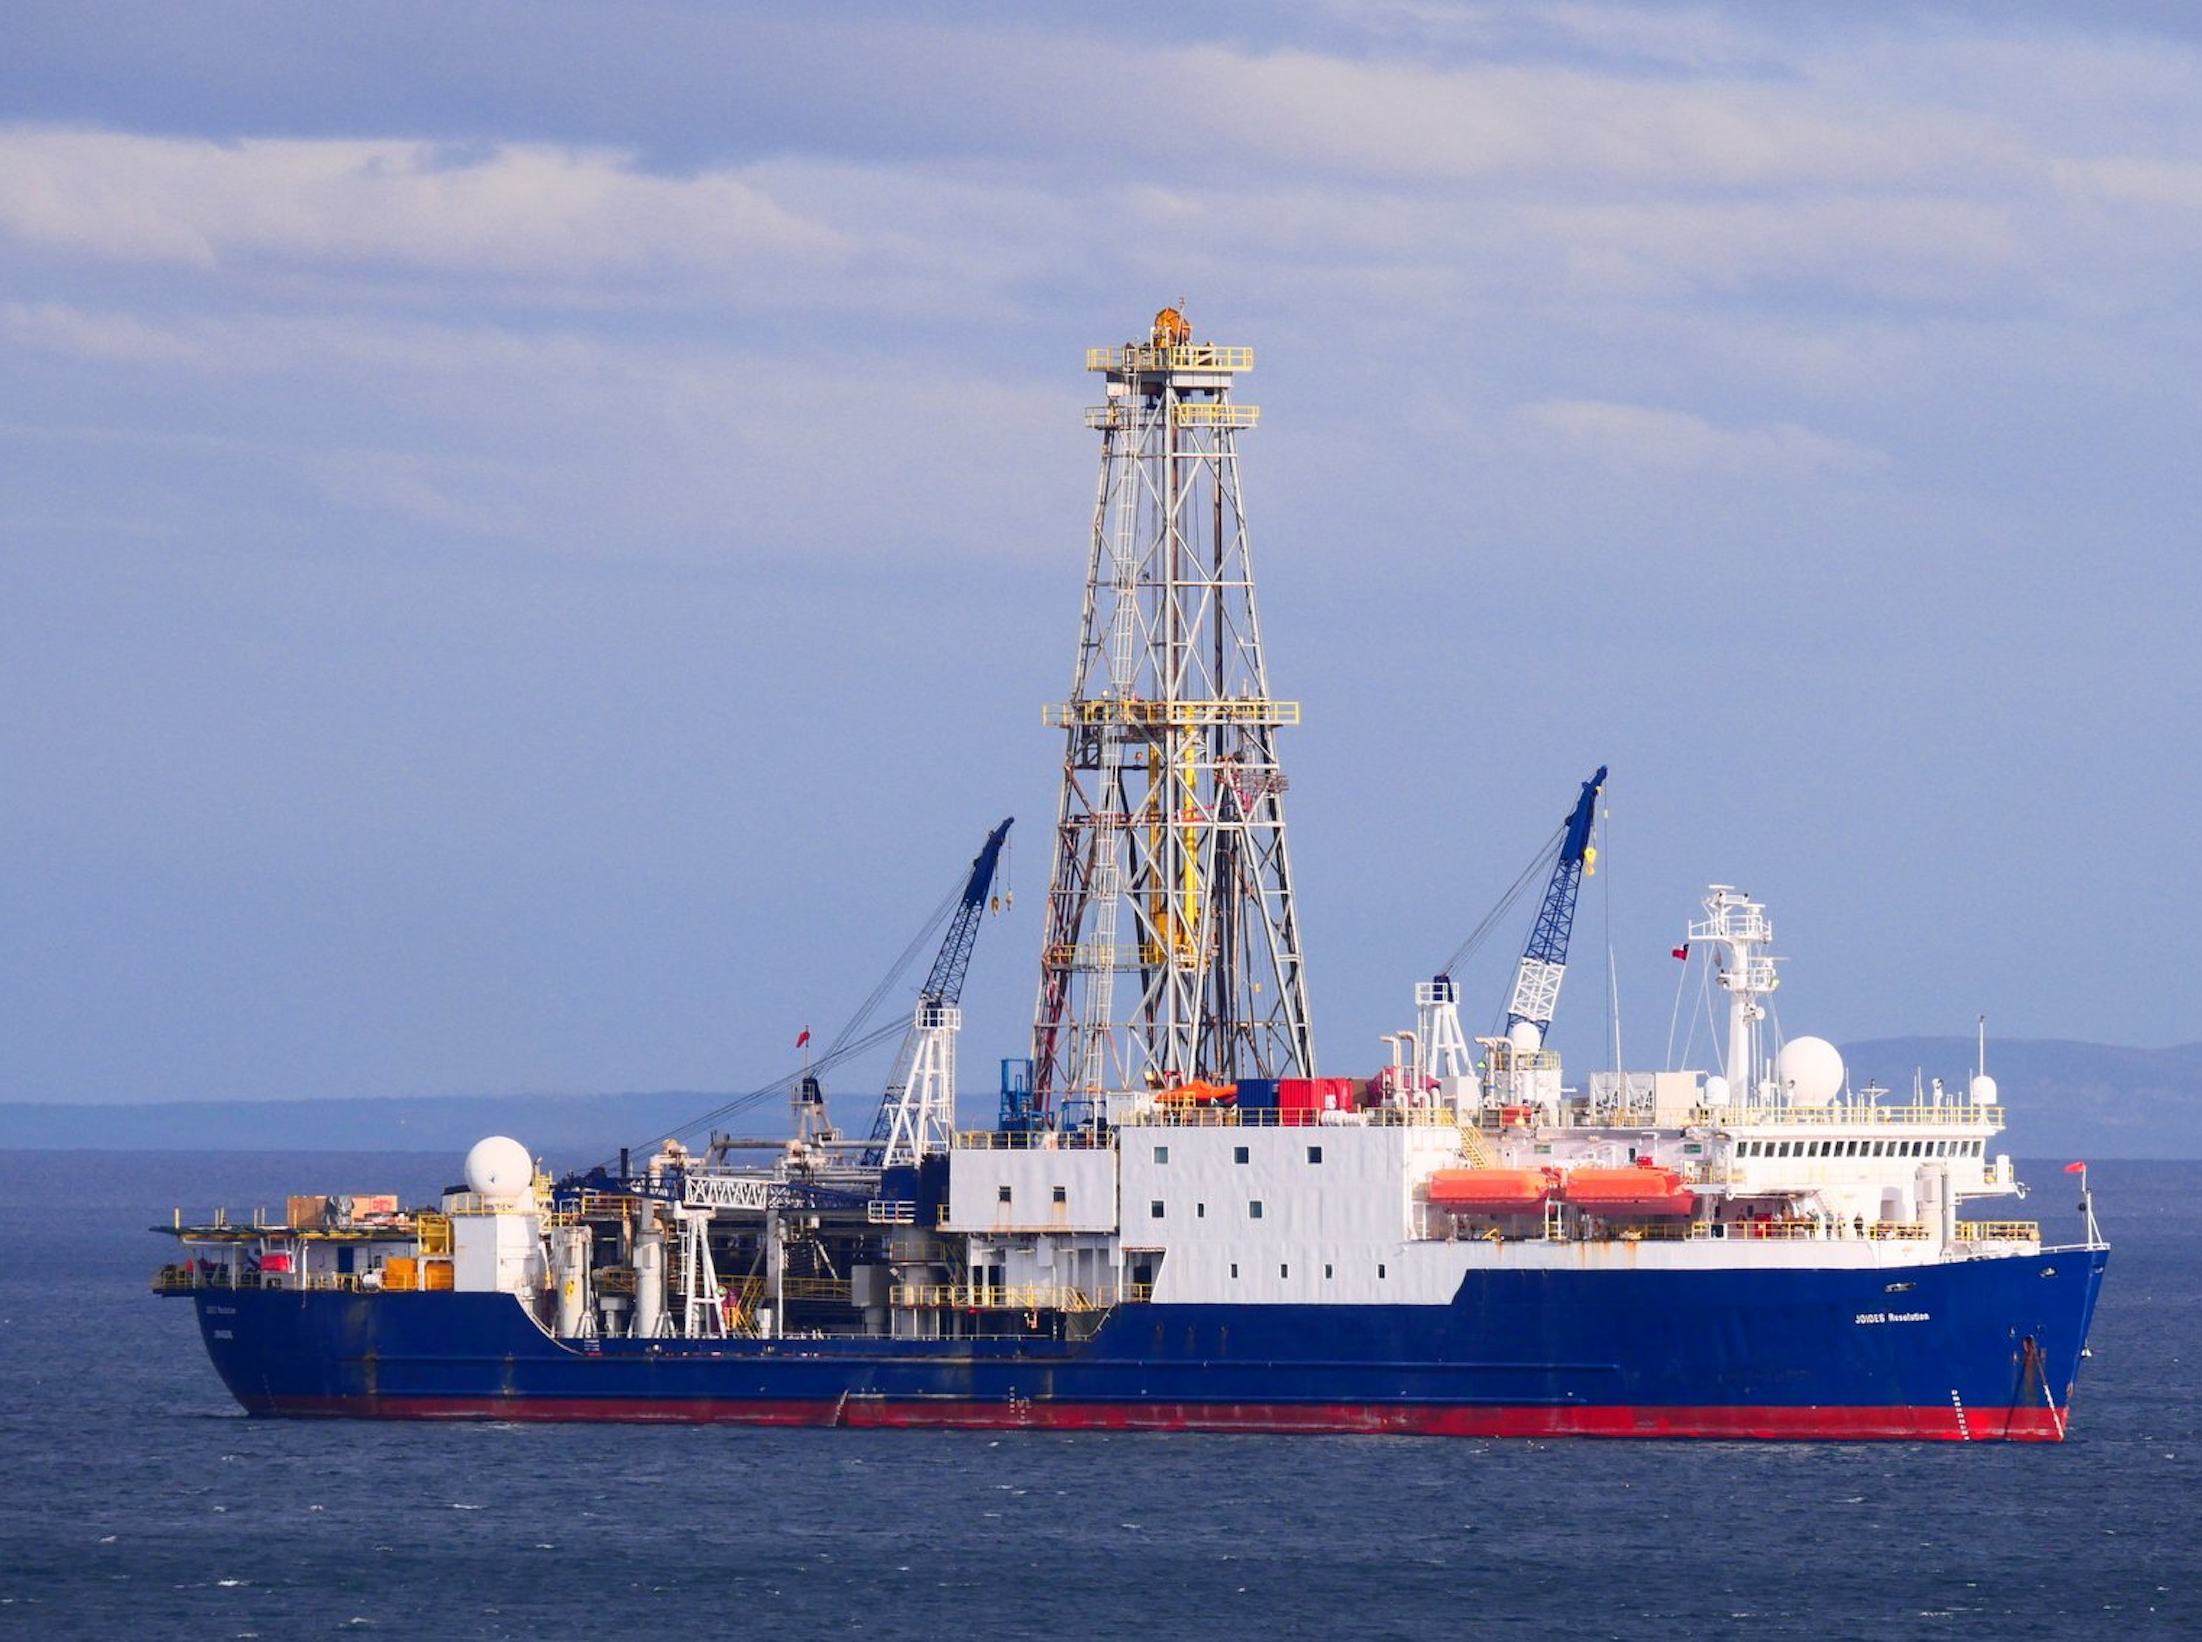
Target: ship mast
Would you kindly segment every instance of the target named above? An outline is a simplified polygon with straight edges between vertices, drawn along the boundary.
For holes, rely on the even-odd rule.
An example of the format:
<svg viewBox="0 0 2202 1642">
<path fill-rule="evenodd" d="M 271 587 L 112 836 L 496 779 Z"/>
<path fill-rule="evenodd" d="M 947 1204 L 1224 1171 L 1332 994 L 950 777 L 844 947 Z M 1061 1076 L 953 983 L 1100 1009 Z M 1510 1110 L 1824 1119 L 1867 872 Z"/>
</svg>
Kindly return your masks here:
<svg viewBox="0 0 2202 1642">
<path fill-rule="evenodd" d="M 1102 445 L 1082 624 L 1069 701 L 1046 708 L 1046 722 L 1065 731 L 1064 768 L 1034 1030 L 1034 1099 L 1043 1110 L 1108 1092 L 1308 1074 L 1313 1066 L 1306 988 L 1288 864 L 1276 730 L 1299 721 L 1299 704 L 1271 699 L 1260 641 L 1249 540 L 1236 466 L 1235 433 L 1255 425 L 1259 409 L 1231 401 L 1234 375 L 1253 367 L 1252 349 L 1197 342 L 1177 310 L 1162 310 L 1147 341 L 1088 351 L 1087 368 L 1104 376 L 1106 402 L 1086 414 Z"/>
<path fill-rule="evenodd" d="M 1772 926 L 1764 907 L 1728 885 L 1713 885 L 1703 903 L 1709 917 L 1689 925 L 1688 940 L 1718 946 L 1721 954 L 1717 981 L 1729 994 L 1730 1013 L 1726 1076 L 1734 1099 L 1750 1105 L 1759 1099 L 1761 1079 L 1759 1025 L 1766 1012 L 1763 1000 L 1778 988 L 1777 960 L 1765 951 L 1772 939 Z"/>
</svg>

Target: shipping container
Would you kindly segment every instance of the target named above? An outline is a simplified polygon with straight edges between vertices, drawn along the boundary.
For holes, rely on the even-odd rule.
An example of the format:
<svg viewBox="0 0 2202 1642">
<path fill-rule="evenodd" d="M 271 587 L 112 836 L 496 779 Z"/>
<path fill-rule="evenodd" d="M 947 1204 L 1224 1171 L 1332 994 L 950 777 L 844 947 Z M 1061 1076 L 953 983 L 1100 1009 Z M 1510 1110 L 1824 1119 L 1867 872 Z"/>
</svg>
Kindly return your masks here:
<svg viewBox="0 0 2202 1642">
<path fill-rule="evenodd" d="M 1242 1078 L 1237 1081 L 1238 1105 L 1241 1110 L 1272 1111 L 1279 1107 L 1279 1080 L 1262 1078 Z"/>
</svg>

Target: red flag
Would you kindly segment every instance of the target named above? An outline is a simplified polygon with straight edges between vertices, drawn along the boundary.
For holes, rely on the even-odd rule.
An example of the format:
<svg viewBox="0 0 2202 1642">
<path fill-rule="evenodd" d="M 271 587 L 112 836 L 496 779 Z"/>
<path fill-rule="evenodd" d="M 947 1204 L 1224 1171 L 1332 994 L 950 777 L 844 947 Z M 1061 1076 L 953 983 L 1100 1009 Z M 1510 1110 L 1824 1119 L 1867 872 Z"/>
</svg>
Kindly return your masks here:
<svg viewBox="0 0 2202 1642">
<path fill-rule="evenodd" d="M 810 1042 L 812 1034 L 810 1028 L 806 1025 L 796 1041 L 795 1046 L 799 1049 L 805 1047 Z"/>
<path fill-rule="evenodd" d="M 2066 1164 L 2064 1172 L 2068 1173 L 2084 1173 L 2087 1166 L 2084 1162 L 2074 1162 Z"/>
<path fill-rule="evenodd" d="M 1672 949 L 1671 955 L 1678 960 L 1687 960 L 1689 953 L 1689 947 L 1686 943 L 1679 947 Z"/>
</svg>

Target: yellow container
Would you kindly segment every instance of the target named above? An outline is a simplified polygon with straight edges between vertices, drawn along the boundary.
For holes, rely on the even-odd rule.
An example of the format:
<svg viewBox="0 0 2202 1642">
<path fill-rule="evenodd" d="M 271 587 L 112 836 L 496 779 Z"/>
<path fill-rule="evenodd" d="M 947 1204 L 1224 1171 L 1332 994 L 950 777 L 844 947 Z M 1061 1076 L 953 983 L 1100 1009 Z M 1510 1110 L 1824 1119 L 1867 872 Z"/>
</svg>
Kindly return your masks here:
<svg viewBox="0 0 2202 1642">
<path fill-rule="evenodd" d="M 454 1287 L 453 1261 L 446 1259 L 428 1259 L 422 1263 L 422 1288 L 431 1291 L 451 1291 Z"/>
<path fill-rule="evenodd" d="M 392 1257 L 383 1262 L 383 1287 L 387 1290 L 411 1291 L 420 1286 L 418 1263 L 414 1257 Z"/>
</svg>

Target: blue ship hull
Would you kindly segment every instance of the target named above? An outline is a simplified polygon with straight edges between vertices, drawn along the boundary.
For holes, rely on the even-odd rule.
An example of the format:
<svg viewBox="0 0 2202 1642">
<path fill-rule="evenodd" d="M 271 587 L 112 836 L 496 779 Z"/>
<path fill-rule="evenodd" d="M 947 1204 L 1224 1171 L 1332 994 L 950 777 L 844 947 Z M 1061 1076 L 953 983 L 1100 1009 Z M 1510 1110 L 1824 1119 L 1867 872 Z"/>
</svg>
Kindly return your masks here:
<svg viewBox="0 0 2202 1642">
<path fill-rule="evenodd" d="M 1471 1271 L 1448 1306 L 1122 1305 L 1087 1340 L 819 1338 L 562 1342 L 549 1338 L 509 1295 L 205 1289 L 196 1294 L 203 1335 L 220 1376 L 248 1412 L 270 1415 L 1296 1431 L 1357 1430 L 1464 1434 L 2059 1440 L 2108 1254 L 2078 1247 L 2033 1255 L 1869 1270 Z"/>
</svg>

